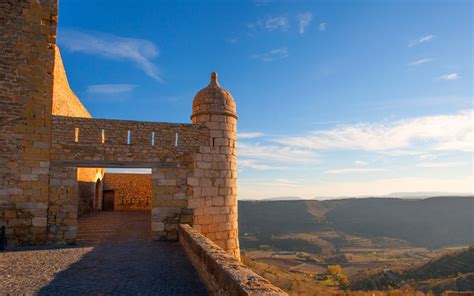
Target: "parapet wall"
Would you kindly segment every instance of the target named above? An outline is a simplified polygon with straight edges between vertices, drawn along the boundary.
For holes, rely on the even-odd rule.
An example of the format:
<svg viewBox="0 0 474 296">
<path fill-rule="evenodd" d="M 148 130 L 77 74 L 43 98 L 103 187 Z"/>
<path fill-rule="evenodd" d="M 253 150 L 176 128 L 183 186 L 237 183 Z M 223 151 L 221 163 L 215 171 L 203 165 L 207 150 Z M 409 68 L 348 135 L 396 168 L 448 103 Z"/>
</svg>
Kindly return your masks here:
<svg viewBox="0 0 474 296">
<path fill-rule="evenodd" d="M 205 284 L 211 295 L 235 296 L 250 295 L 268 296 L 271 295 L 287 295 L 284 291 L 274 286 L 268 281 L 255 273 L 236 259 L 224 251 L 217 245 L 194 229 L 190 226 L 182 223 L 179 227 L 179 241 L 185 252 L 197 271 L 201 279 Z"/>
<path fill-rule="evenodd" d="M 65 161 L 101 161 L 112 162 L 116 161 L 125 162 L 165 162 L 188 163 L 192 162 L 191 154 L 199 151 L 199 147 L 209 143 L 209 130 L 205 127 L 199 125 L 171 123 L 145 122 L 120 120 L 77 118 L 58 116 L 53 116 L 52 146 L 51 159 Z"/>
</svg>

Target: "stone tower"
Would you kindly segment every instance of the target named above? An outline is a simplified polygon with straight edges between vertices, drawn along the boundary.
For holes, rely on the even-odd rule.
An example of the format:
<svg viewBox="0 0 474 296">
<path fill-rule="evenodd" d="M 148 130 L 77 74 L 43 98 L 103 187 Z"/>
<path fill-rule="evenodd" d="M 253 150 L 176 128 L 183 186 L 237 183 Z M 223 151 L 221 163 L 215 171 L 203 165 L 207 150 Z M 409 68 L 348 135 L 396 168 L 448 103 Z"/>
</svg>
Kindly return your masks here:
<svg viewBox="0 0 474 296">
<path fill-rule="evenodd" d="M 240 258 L 240 252 L 238 238 L 237 189 L 236 129 L 237 125 L 236 107 L 232 95 L 218 84 L 217 73 L 213 72 L 208 86 L 197 93 L 194 99 L 191 118 L 193 124 L 200 124 L 206 126 L 210 131 L 209 146 L 202 146 L 195 159 L 193 185 L 193 196 L 189 206 L 194 210 L 194 225 L 202 233 L 236 258 Z"/>
</svg>

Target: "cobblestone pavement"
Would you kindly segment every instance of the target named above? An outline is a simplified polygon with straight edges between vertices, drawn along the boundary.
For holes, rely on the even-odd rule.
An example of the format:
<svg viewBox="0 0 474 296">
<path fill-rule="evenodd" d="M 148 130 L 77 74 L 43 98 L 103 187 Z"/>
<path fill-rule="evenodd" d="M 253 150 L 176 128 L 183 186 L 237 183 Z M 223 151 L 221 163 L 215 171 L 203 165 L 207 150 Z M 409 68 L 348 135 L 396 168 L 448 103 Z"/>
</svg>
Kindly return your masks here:
<svg viewBox="0 0 474 296">
<path fill-rule="evenodd" d="M 33 294 L 46 295 L 208 295 L 197 274 L 177 242 L 154 242 L 149 239 L 149 212 L 103 212 L 89 215 L 79 219 L 78 246 L 60 248 L 56 247 L 18 248 L 0 252 L 0 295 L 29 295 Z"/>
</svg>

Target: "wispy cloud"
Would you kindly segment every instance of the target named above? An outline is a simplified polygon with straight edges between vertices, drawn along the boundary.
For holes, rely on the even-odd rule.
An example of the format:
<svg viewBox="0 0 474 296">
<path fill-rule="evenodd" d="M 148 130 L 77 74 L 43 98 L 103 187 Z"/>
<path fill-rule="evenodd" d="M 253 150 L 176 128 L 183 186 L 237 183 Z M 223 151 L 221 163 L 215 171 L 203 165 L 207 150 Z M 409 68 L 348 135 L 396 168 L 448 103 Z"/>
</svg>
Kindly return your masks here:
<svg viewBox="0 0 474 296">
<path fill-rule="evenodd" d="M 264 135 L 263 133 L 259 132 L 246 132 L 248 133 L 242 132 L 244 133 L 237 133 L 237 139 L 251 139 L 260 137 Z"/>
<path fill-rule="evenodd" d="M 327 30 L 327 23 L 325 22 L 321 22 L 319 25 L 319 31 L 323 32 Z"/>
<path fill-rule="evenodd" d="M 303 13 L 297 14 L 298 25 L 299 31 L 300 34 L 304 34 L 306 27 L 309 26 L 313 18 L 313 16 L 311 12 L 305 12 Z"/>
<path fill-rule="evenodd" d="M 293 187 L 300 186 L 300 182 L 296 180 L 284 178 L 277 178 L 279 179 L 275 179 L 272 183 L 275 185 L 285 186 L 289 186 Z"/>
<path fill-rule="evenodd" d="M 434 60 L 430 58 L 426 58 L 424 59 L 420 59 L 412 62 L 407 65 L 411 66 L 415 66 L 430 62 L 430 61 Z"/>
<path fill-rule="evenodd" d="M 375 168 L 343 168 L 341 169 L 336 169 L 326 170 L 325 173 L 330 174 L 339 174 L 358 173 L 372 173 L 385 171 L 385 169 Z"/>
<path fill-rule="evenodd" d="M 452 80 L 456 80 L 462 77 L 458 74 L 460 73 L 449 73 L 447 74 L 446 74 L 438 78 L 439 80 L 443 80 L 447 81 Z"/>
<path fill-rule="evenodd" d="M 355 160 L 354 163 L 355 165 L 360 166 L 364 166 L 368 164 L 366 161 L 359 160 Z"/>
<path fill-rule="evenodd" d="M 163 81 L 156 66 L 151 60 L 159 55 L 158 50 L 154 43 L 148 40 L 132 38 L 122 37 L 106 33 L 87 31 L 81 31 L 69 29 L 63 29 L 61 32 L 60 44 L 63 48 L 72 52 L 77 52 L 94 55 L 116 60 L 127 60 L 132 62 L 141 69 L 149 76 L 158 81 Z"/>
<path fill-rule="evenodd" d="M 113 94 L 130 92 L 134 90 L 137 86 L 138 85 L 130 84 L 97 84 L 95 85 L 89 85 L 87 88 L 87 92 L 93 94 Z"/>
<path fill-rule="evenodd" d="M 280 139 L 275 139 L 276 142 L 291 147 L 320 150 L 354 150 L 377 151 L 387 151 L 413 148 L 417 143 L 422 142 L 429 147 L 425 149 L 434 150 L 467 151 L 474 151 L 474 110 L 467 110 L 454 114 L 448 115 L 428 116 L 409 119 L 385 123 L 362 123 L 326 130 L 316 131 L 304 136 L 292 137 L 283 137 Z"/>
<path fill-rule="evenodd" d="M 241 168 L 249 168 L 260 171 L 279 170 L 288 170 L 289 168 L 290 167 L 272 164 L 265 164 L 260 162 L 260 161 L 253 159 L 239 159 L 238 164 L 240 169 Z"/>
<path fill-rule="evenodd" d="M 238 43 L 239 39 L 238 37 L 230 37 L 232 38 L 228 38 L 227 41 L 227 42 L 231 44 L 235 44 Z"/>
<path fill-rule="evenodd" d="M 278 17 L 270 17 L 265 20 L 264 24 L 264 28 L 269 31 L 272 31 L 278 29 L 285 31 L 289 29 L 290 25 L 288 19 L 285 17 L 280 16 Z"/>
<path fill-rule="evenodd" d="M 286 47 L 281 47 L 283 48 L 276 48 L 264 53 L 254 54 L 250 56 L 250 58 L 259 60 L 265 62 L 270 62 L 276 60 L 283 59 L 288 57 L 288 51 Z"/>
<path fill-rule="evenodd" d="M 467 163 L 459 162 L 424 162 L 416 164 L 417 167 L 432 168 L 443 168 L 454 167 L 465 166 L 466 164 Z"/>
<path fill-rule="evenodd" d="M 264 6 L 268 5 L 274 1 L 275 0 L 254 0 L 255 5 L 258 6 Z"/>
<path fill-rule="evenodd" d="M 239 156 L 243 159 L 251 159 L 263 161 L 267 162 L 288 163 L 307 163 L 316 160 L 317 154 L 313 151 L 301 148 L 290 147 L 281 145 L 277 145 L 254 143 L 239 142 L 238 145 L 239 152 Z"/>
<path fill-rule="evenodd" d="M 434 35 L 423 35 L 425 36 L 421 36 L 416 39 L 411 41 L 408 45 L 409 47 L 413 47 L 419 44 L 432 41 L 436 36 Z"/>
</svg>

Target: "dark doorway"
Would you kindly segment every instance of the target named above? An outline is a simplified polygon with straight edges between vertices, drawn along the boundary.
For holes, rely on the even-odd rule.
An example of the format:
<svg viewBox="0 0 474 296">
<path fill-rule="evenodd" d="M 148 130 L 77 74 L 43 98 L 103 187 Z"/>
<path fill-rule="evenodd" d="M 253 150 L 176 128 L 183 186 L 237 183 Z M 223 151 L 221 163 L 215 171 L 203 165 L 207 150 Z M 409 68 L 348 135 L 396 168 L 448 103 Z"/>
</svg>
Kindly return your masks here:
<svg viewBox="0 0 474 296">
<path fill-rule="evenodd" d="M 114 209 L 114 191 L 112 190 L 107 190 L 103 192 L 103 210 L 106 211 L 113 211 Z"/>
</svg>

